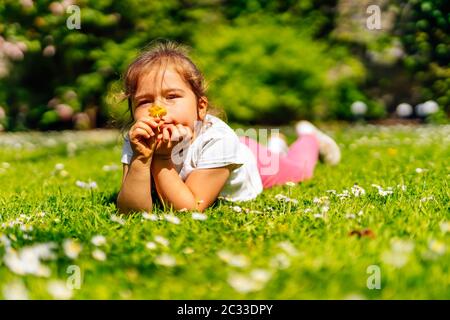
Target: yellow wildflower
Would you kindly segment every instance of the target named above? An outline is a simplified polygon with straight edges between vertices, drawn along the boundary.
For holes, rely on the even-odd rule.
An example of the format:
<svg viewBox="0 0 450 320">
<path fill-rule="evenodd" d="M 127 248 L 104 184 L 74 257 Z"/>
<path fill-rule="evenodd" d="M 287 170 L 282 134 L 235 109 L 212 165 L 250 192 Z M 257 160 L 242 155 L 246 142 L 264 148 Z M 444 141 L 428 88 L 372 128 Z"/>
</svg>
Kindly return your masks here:
<svg viewBox="0 0 450 320">
<path fill-rule="evenodd" d="M 165 107 L 156 105 L 153 105 L 153 106 L 149 108 L 149 112 L 150 116 L 155 117 L 161 117 L 167 114 Z"/>
</svg>

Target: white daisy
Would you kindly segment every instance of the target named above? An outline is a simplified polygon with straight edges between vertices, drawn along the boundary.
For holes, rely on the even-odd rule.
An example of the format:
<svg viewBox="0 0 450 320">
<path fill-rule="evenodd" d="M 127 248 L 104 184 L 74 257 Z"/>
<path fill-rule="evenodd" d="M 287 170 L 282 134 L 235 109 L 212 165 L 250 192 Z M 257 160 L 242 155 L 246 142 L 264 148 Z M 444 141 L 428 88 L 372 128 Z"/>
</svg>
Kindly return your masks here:
<svg viewBox="0 0 450 320">
<path fill-rule="evenodd" d="M 246 293 L 250 292 L 257 291 L 263 288 L 258 282 L 254 281 L 251 277 L 237 273 L 232 273 L 228 278 L 228 282 L 231 287 L 237 291 L 241 293 Z"/>
<path fill-rule="evenodd" d="M 28 291 L 22 280 L 14 280 L 10 282 L 9 282 L 3 286 L 3 298 L 6 300 L 29 300 Z"/>
<path fill-rule="evenodd" d="M 161 236 L 157 235 L 154 237 L 154 241 L 166 247 L 169 246 L 169 241 L 165 238 Z"/>
<path fill-rule="evenodd" d="M 65 177 L 69 176 L 69 175 L 68 171 L 64 170 L 61 170 L 59 173 L 59 174 L 61 177 Z"/>
<path fill-rule="evenodd" d="M 106 256 L 105 252 L 99 249 L 94 249 L 96 250 L 92 251 L 92 257 L 97 260 L 100 261 L 104 261 L 106 260 Z"/>
<path fill-rule="evenodd" d="M 191 254 L 195 252 L 194 249 L 190 248 L 191 247 L 187 247 L 181 251 L 185 254 Z"/>
<path fill-rule="evenodd" d="M 79 255 L 82 250 L 82 245 L 78 242 L 72 239 L 65 239 L 63 243 L 63 248 L 66 255 L 68 257 L 71 259 L 76 259 Z"/>
<path fill-rule="evenodd" d="M 150 214 L 147 212 L 143 212 L 142 215 L 143 219 L 147 220 L 156 221 L 158 220 L 158 216 L 155 214 Z"/>
<path fill-rule="evenodd" d="M 91 182 L 85 182 L 78 180 L 77 179 L 76 184 L 77 186 L 81 188 L 88 189 L 94 189 L 98 187 L 96 182 L 95 181 Z"/>
<path fill-rule="evenodd" d="M 408 262 L 409 258 L 408 254 L 401 252 L 389 251 L 385 251 L 382 255 L 382 259 L 384 263 L 391 265 L 397 268 L 401 268 L 402 267 Z"/>
<path fill-rule="evenodd" d="M 150 250 L 155 250 L 157 247 L 156 243 L 151 241 L 146 243 L 146 248 Z"/>
<path fill-rule="evenodd" d="M 56 247 L 56 243 L 44 243 L 36 244 L 22 248 L 18 251 L 7 247 L 6 253 L 4 256 L 4 264 L 13 272 L 20 275 L 32 274 L 38 276 L 47 277 L 51 275 L 51 270 L 46 266 L 41 263 L 41 260 L 48 260 L 55 259 L 56 257 L 52 250 Z"/>
<path fill-rule="evenodd" d="M 180 219 L 174 215 L 172 214 L 167 214 L 165 215 L 164 216 L 165 220 L 169 222 L 177 225 L 180 224 Z"/>
<path fill-rule="evenodd" d="M 278 243 L 278 247 L 285 251 L 290 257 L 298 256 L 299 252 L 298 251 L 293 245 L 291 242 L 287 241 L 283 241 Z"/>
<path fill-rule="evenodd" d="M 391 240 L 391 247 L 392 251 L 396 252 L 407 253 L 411 253 L 414 249 L 415 245 L 413 241 L 409 240 L 403 240 L 394 238 L 394 239 Z"/>
<path fill-rule="evenodd" d="M 227 250 L 221 250 L 217 252 L 217 253 L 220 259 L 225 262 L 231 266 L 237 267 L 239 268 L 243 268 L 249 265 L 249 259 L 245 256 L 241 254 L 236 255 Z"/>
<path fill-rule="evenodd" d="M 207 218 L 206 214 L 205 214 L 198 212 L 193 212 L 192 215 L 192 219 L 196 220 L 200 220 L 203 221 L 207 219 Z"/>
<path fill-rule="evenodd" d="M 446 247 L 444 243 L 438 240 L 431 240 L 428 246 L 431 251 L 439 255 L 443 255 L 446 251 Z"/>
<path fill-rule="evenodd" d="M 270 262 L 270 266 L 273 268 L 278 269 L 285 269 L 289 267 L 290 265 L 290 261 L 289 257 L 285 254 L 284 253 L 280 253 L 271 258 Z"/>
<path fill-rule="evenodd" d="M 351 188 L 351 192 L 352 192 L 354 196 L 358 197 L 366 194 L 365 190 L 363 188 L 356 184 Z"/>
<path fill-rule="evenodd" d="M 165 253 L 164 253 L 156 257 L 155 258 L 155 263 L 166 267 L 174 267 L 176 264 L 177 263 L 175 257 L 172 256 L 172 255 Z"/>
<path fill-rule="evenodd" d="M 73 294 L 73 293 L 72 289 L 68 288 L 65 282 L 60 280 L 51 280 L 47 285 L 47 290 L 51 296 L 55 299 L 60 300 L 67 300 L 72 298 Z"/>
<path fill-rule="evenodd" d="M 250 276 L 256 281 L 265 283 L 265 282 L 269 281 L 272 275 L 273 274 L 269 271 L 264 269 L 258 268 L 257 269 L 253 269 L 250 273 Z"/>
<path fill-rule="evenodd" d="M 271 274 L 267 271 L 263 269 L 255 269 L 248 275 L 234 272 L 230 274 L 228 278 L 228 282 L 231 287 L 237 291 L 241 293 L 246 293 L 258 291 L 264 288 L 265 284 L 270 280 Z"/>
<path fill-rule="evenodd" d="M 388 187 L 385 191 L 381 186 L 374 184 L 372 184 L 372 186 L 378 189 L 378 194 L 382 196 L 386 196 L 392 194 L 393 194 L 392 187 Z"/>
<path fill-rule="evenodd" d="M 350 196 L 350 192 L 348 190 L 344 189 L 342 193 L 336 195 L 338 198 L 342 200 L 342 199 L 349 198 Z"/>
<path fill-rule="evenodd" d="M 366 300 L 366 298 L 364 296 L 357 293 L 352 293 L 347 295 L 346 295 L 343 300 Z"/>
<path fill-rule="evenodd" d="M 46 212 L 45 211 L 41 211 L 41 212 L 36 213 L 36 216 L 42 218 L 46 215 Z"/>
<path fill-rule="evenodd" d="M 121 224 L 119 225 L 124 225 L 125 223 L 125 222 L 122 218 L 115 214 L 112 214 L 110 217 L 110 219 L 114 222 Z"/>
<path fill-rule="evenodd" d="M 314 197 L 313 202 L 314 203 L 318 205 L 324 204 L 328 204 L 329 202 L 329 197 L 327 196 L 324 196 L 320 197 Z"/>
<path fill-rule="evenodd" d="M 287 199 L 288 199 L 288 197 L 282 194 L 277 194 L 276 196 L 275 194 L 275 199 L 279 201 L 281 201 Z"/>
<path fill-rule="evenodd" d="M 106 238 L 102 235 L 96 235 L 92 237 L 91 242 L 93 244 L 96 246 L 101 246 L 106 244 Z"/>
<path fill-rule="evenodd" d="M 33 230 L 33 226 L 29 225 L 25 225 L 23 224 L 21 225 L 20 226 L 20 230 L 24 232 L 31 232 Z"/>
<path fill-rule="evenodd" d="M 420 202 L 427 202 L 432 200 L 435 198 L 432 196 L 426 196 L 428 197 L 424 197 L 420 199 Z"/>
<path fill-rule="evenodd" d="M 441 232 L 445 234 L 446 233 L 450 231 L 450 222 L 448 221 L 442 221 L 439 226 L 440 226 Z"/>
<path fill-rule="evenodd" d="M 238 206 L 234 206 L 232 207 L 233 211 L 234 211 L 238 213 L 241 213 L 242 212 L 242 208 Z"/>
</svg>

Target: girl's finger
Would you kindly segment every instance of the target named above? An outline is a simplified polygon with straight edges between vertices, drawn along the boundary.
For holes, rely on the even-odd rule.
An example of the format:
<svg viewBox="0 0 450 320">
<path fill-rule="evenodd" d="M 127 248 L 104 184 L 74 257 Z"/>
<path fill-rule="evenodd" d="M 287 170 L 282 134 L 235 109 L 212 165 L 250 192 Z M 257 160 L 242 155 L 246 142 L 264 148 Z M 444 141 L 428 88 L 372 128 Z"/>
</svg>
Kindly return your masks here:
<svg viewBox="0 0 450 320">
<path fill-rule="evenodd" d="M 148 117 L 144 117 L 142 118 L 141 118 L 137 121 L 140 121 L 152 127 L 152 128 L 156 128 L 161 125 L 161 120 L 157 118 Z"/>
<path fill-rule="evenodd" d="M 163 133 L 163 141 L 166 142 L 170 141 L 170 135 L 169 131 L 167 127 L 166 126 L 163 130 L 162 135 Z"/>
<path fill-rule="evenodd" d="M 154 136 L 155 135 L 153 130 L 150 126 L 143 122 L 137 122 L 134 126 L 135 129 L 140 128 L 146 131 L 148 135 L 148 137 Z"/>
<path fill-rule="evenodd" d="M 179 141 L 181 137 L 179 132 L 176 126 L 172 124 L 171 124 L 167 126 L 167 128 L 170 134 L 170 140 L 173 141 Z"/>
<path fill-rule="evenodd" d="M 136 138 L 140 136 L 142 136 L 148 138 L 149 136 L 148 137 L 148 132 L 145 130 L 141 128 L 138 128 L 134 129 L 134 130 L 130 136 L 131 139 Z"/>
<path fill-rule="evenodd" d="M 187 131 L 183 125 L 180 124 L 176 125 L 176 126 L 180 134 L 180 136 L 184 138 L 187 134 Z"/>
<path fill-rule="evenodd" d="M 172 141 L 173 130 L 174 126 L 173 125 L 169 125 L 165 127 L 163 131 L 163 135 L 165 140 L 164 140 L 167 144 L 167 148 L 172 148 Z"/>
<path fill-rule="evenodd" d="M 174 119 L 170 116 L 168 115 L 166 115 L 161 118 L 164 122 L 165 123 L 174 123 Z"/>
<path fill-rule="evenodd" d="M 140 136 L 144 136 L 144 137 L 148 135 L 148 133 L 145 129 L 133 126 L 129 132 L 129 136 L 130 138 L 134 138 Z"/>
<path fill-rule="evenodd" d="M 191 140 L 193 136 L 193 133 L 190 127 L 185 126 L 184 129 L 186 130 L 186 134 L 184 135 L 184 139 L 189 140 Z"/>
</svg>

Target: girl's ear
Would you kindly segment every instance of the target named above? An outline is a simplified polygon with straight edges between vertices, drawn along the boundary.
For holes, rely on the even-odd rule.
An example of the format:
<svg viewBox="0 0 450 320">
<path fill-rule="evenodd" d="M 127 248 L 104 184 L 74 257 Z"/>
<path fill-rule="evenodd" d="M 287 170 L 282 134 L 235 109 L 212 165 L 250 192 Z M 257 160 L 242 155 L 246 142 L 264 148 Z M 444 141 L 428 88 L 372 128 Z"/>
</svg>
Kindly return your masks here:
<svg viewBox="0 0 450 320">
<path fill-rule="evenodd" d="M 203 96 L 201 97 L 200 97 L 198 101 L 197 112 L 199 120 L 203 121 L 207 113 L 208 101 L 207 97 Z"/>
</svg>

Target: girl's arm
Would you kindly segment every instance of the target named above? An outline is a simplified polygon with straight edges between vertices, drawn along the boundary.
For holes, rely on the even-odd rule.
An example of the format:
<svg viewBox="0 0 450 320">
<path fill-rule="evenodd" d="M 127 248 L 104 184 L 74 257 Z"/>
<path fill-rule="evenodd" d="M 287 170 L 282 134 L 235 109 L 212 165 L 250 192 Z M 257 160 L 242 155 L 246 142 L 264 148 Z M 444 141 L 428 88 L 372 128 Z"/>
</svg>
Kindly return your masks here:
<svg viewBox="0 0 450 320">
<path fill-rule="evenodd" d="M 156 132 L 156 128 L 160 125 L 158 121 L 151 117 L 142 116 L 135 122 L 128 133 L 130 145 L 133 152 L 129 166 L 124 165 L 124 169 L 121 189 L 118 195 L 117 202 L 117 207 L 120 213 L 128 213 L 132 211 L 152 211 L 151 184 L 151 175 L 150 171 L 152 159 L 160 136 Z"/>
<path fill-rule="evenodd" d="M 127 170 L 124 169 L 124 175 L 121 189 L 117 199 L 117 206 L 120 213 L 128 213 L 132 211 L 152 211 L 151 184 L 151 175 L 150 168 L 152 159 L 144 159 L 137 157 L 137 158 L 133 156 L 130 164 Z"/>
<path fill-rule="evenodd" d="M 190 174 L 185 183 L 181 178 L 177 172 L 171 160 L 164 158 L 154 158 L 152 164 L 152 172 L 157 191 L 161 196 L 163 201 L 167 202 L 172 205 L 177 210 L 185 208 L 189 210 L 195 210 L 202 211 L 208 207 L 215 201 L 230 175 L 230 167 L 225 167 L 206 169 L 199 169 L 195 170 Z"/>
</svg>

